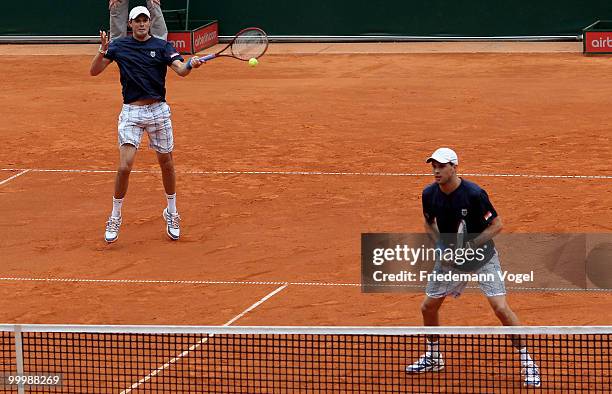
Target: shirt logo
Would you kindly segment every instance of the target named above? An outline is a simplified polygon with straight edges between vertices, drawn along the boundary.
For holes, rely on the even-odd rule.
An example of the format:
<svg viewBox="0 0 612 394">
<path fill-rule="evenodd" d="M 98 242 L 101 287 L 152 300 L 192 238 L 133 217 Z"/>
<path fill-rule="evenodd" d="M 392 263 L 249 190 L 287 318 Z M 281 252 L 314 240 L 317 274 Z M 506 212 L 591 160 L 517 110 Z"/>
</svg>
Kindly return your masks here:
<svg viewBox="0 0 612 394">
<path fill-rule="evenodd" d="M 489 220 L 493 215 L 492 214 L 490 211 L 487 211 L 484 216 L 485 221 Z"/>
<path fill-rule="evenodd" d="M 156 52 L 155 51 L 151 51 L 150 54 L 151 57 L 155 57 L 156 56 Z"/>
<path fill-rule="evenodd" d="M 468 210 L 466 209 L 462 209 L 461 211 L 461 215 L 464 217 L 466 217 L 468 213 Z"/>
</svg>

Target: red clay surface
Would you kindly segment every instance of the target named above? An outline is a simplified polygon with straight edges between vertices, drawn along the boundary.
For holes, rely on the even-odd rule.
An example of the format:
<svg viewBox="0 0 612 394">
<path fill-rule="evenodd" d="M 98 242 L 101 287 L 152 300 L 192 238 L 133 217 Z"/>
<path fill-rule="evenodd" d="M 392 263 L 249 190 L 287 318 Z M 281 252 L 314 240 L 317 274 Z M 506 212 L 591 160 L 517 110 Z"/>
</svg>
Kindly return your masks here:
<svg viewBox="0 0 612 394">
<path fill-rule="evenodd" d="M 29 172 L 0 186 L 2 263 L 0 277 L 104 279 L 360 283 L 360 234 L 364 232 L 416 232 L 422 229 L 420 190 L 432 180 L 427 176 L 301 175 L 222 175 L 184 174 L 188 171 L 319 171 L 428 173 L 429 167 L 422 162 L 438 145 L 452 146 L 459 154 L 463 173 L 566 175 L 610 175 L 610 108 L 612 101 L 606 81 L 610 60 L 573 53 L 457 54 L 408 54 L 274 55 L 263 58 L 257 69 L 233 60 L 212 61 L 185 79 L 170 74 L 167 86 L 175 130 L 179 209 L 183 218 L 182 240 L 170 243 L 165 237 L 161 215 L 165 202 L 159 174 L 134 173 L 124 207 L 124 221 L 118 243 L 106 246 L 101 237 L 110 210 L 114 173 Z M 117 164 L 116 123 L 121 104 L 118 72 L 114 64 L 101 77 L 88 77 L 90 56 L 57 55 L 43 58 L 12 55 L 0 56 L 2 122 L 0 130 L 6 148 L 0 152 L 0 168 L 113 170 Z M 228 322 L 281 284 L 203 284 L 30 282 L 0 281 L 0 323 L 37 323 L 218 325 Z M 612 179 L 467 177 L 486 188 L 509 232 L 612 232 Z M 421 294 L 364 295 L 358 286 L 320 286 L 290 285 L 236 322 L 241 325 L 420 325 Z M 525 325 L 611 325 L 612 296 L 608 293 L 511 293 L 508 300 Z M 457 325 L 498 325 L 481 294 L 472 291 L 442 307 L 442 323 Z M 157 165 L 145 139 L 134 169 L 156 170 Z M 18 172 L 1 171 L 0 182 Z"/>
</svg>

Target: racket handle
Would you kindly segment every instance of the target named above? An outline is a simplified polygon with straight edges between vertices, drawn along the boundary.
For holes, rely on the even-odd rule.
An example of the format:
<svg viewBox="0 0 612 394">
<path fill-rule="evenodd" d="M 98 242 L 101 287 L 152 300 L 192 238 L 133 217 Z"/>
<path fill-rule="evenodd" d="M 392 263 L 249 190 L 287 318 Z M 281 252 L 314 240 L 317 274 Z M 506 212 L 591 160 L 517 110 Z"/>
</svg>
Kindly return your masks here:
<svg viewBox="0 0 612 394">
<path fill-rule="evenodd" d="M 200 60 L 205 62 L 215 58 L 216 56 L 216 54 L 211 54 L 204 56 L 200 58 Z"/>
</svg>

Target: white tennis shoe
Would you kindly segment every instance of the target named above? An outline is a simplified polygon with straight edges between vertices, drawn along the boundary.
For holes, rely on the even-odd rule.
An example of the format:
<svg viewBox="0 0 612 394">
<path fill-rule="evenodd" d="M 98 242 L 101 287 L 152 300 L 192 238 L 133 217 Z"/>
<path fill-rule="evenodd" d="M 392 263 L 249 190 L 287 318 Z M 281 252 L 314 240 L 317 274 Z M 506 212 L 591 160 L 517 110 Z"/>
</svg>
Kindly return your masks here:
<svg viewBox="0 0 612 394">
<path fill-rule="evenodd" d="M 122 217 L 115 218 L 117 217 L 110 216 L 106 224 L 105 236 L 105 240 L 107 243 L 111 243 L 115 242 L 118 238 L 119 231 L 122 221 Z"/>
<path fill-rule="evenodd" d="M 532 363 L 524 366 L 521 370 L 524 380 L 524 387 L 540 387 L 541 383 L 540 373 L 538 368 L 536 364 L 532 362 Z"/>
<path fill-rule="evenodd" d="M 174 213 L 170 214 L 166 207 L 163 212 L 163 217 L 166 222 L 166 232 L 169 238 L 173 240 L 178 240 L 180 236 L 180 217 L 178 213 Z"/>
<path fill-rule="evenodd" d="M 434 358 L 431 354 L 427 353 L 419 358 L 415 363 L 406 367 L 406 373 L 414 373 L 435 372 L 444 369 L 445 364 L 441 354 Z"/>
</svg>

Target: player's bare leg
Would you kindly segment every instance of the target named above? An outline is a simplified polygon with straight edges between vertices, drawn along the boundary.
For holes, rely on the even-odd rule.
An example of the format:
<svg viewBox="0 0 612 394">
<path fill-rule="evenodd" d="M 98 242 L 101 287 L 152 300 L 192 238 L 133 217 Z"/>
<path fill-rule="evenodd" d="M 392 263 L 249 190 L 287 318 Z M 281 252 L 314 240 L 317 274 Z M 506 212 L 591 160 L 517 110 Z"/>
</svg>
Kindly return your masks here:
<svg viewBox="0 0 612 394">
<path fill-rule="evenodd" d="M 427 335 L 427 344 L 426 353 L 419 358 L 416 362 L 406 367 L 406 372 L 411 373 L 433 372 L 442 370 L 444 367 L 444 361 L 439 348 L 439 335 Z M 421 310 L 423 317 L 424 326 L 439 326 L 439 310 L 445 299 L 445 297 L 434 298 L 427 295 L 421 306 Z"/>
<path fill-rule="evenodd" d="M 176 178 L 173 159 L 172 152 L 166 153 L 161 153 L 157 152 L 157 158 L 162 174 L 162 179 L 168 202 L 168 206 L 163 210 L 163 217 L 166 222 L 166 233 L 171 240 L 178 240 L 180 236 L 180 217 L 176 208 Z"/>
<path fill-rule="evenodd" d="M 540 387 L 540 376 L 538 367 L 532 359 L 528 352 L 525 339 L 522 335 L 511 335 L 512 344 L 516 349 L 519 354 L 525 386 L 529 386 Z M 487 297 L 488 301 L 499 320 L 506 326 L 516 326 L 520 325 L 520 321 L 516 315 L 508 305 L 505 296 L 493 296 L 491 297 Z"/>
<path fill-rule="evenodd" d="M 116 176 L 114 197 L 117 199 L 123 199 L 127 192 L 129 181 L 129 177 L 131 173 L 135 157 L 137 151 L 136 147 L 130 144 L 125 144 L 120 147 L 120 161 Z"/>
<path fill-rule="evenodd" d="M 172 152 L 168 153 L 161 153 L 157 152 L 157 157 L 158 161 L 162 174 L 162 179 L 164 187 L 166 194 L 171 195 L 176 193 L 176 179 L 173 159 Z"/>
<path fill-rule="evenodd" d="M 118 239 L 119 229 L 122 221 L 121 214 L 121 209 L 124 198 L 127 192 L 129 182 L 129 178 L 133 165 L 135 157 L 137 151 L 136 147 L 130 144 L 125 144 L 120 147 L 120 159 L 115 181 L 115 187 L 113 201 L 113 210 L 106 224 L 105 237 L 105 242 L 110 243 L 114 242 Z"/>
<path fill-rule="evenodd" d="M 427 296 L 426 297 L 421 306 L 421 310 L 423 318 L 423 322 L 425 326 L 439 326 L 439 314 L 438 312 L 446 297 L 435 298 Z"/>
</svg>

